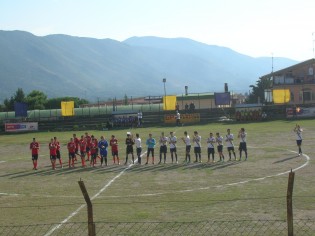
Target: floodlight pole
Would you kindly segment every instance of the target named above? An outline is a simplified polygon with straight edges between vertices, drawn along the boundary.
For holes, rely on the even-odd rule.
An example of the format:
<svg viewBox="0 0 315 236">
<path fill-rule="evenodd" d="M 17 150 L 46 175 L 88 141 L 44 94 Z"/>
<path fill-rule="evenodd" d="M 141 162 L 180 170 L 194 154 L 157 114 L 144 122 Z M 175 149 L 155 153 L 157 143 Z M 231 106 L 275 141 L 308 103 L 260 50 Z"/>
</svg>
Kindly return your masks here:
<svg viewBox="0 0 315 236">
<path fill-rule="evenodd" d="M 166 100 L 166 78 L 163 78 L 164 88 L 164 104 L 165 110 L 167 110 L 167 106 L 166 103 L 167 105 Z"/>
</svg>

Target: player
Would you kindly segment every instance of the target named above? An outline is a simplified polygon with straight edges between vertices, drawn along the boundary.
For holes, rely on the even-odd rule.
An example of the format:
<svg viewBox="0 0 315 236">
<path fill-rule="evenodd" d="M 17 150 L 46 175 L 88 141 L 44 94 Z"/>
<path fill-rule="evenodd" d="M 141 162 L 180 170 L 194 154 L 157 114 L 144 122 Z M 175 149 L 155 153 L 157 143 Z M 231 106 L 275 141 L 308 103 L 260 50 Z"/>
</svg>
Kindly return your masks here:
<svg viewBox="0 0 315 236">
<path fill-rule="evenodd" d="M 90 166 L 95 167 L 96 163 L 96 159 L 98 154 L 98 144 L 97 140 L 94 136 L 93 134 L 91 137 L 90 147 L 91 157 L 90 162 Z"/>
<path fill-rule="evenodd" d="M 75 158 L 74 160 L 77 161 L 76 155 L 79 155 L 79 138 L 77 138 L 76 134 L 73 134 L 73 139 L 76 146 L 75 151 L 75 155 L 76 153 Z"/>
<path fill-rule="evenodd" d="M 50 160 L 52 165 L 52 169 L 54 170 L 56 169 L 55 166 L 56 159 L 57 153 L 56 154 L 57 148 L 53 138 L 51 138 L 50 142 L 48 146 L 49 146 L 50 154 Z"/>
<path fill-rule="evenodd" d="M 173 164 L 174 158 L 174 153 L 175 155 L 175 160 L 178 165 L 177 151 L 176 148 L 177 138 L 178 137 L 174 136 L 174 132 L 172 130 L 170 133 L 169 142 L 170 146 L 170 150 L 172 162 Z"/>
<path fill-rule="evenodd" d="M 182 139 L 184 142 L 186 147 L 185 156 L 185 161 L 186 163 L 190 163 L 190 155 L 191 145 L 190 138 L 186 130 L 184 133 L 184 137 Z"/>
<path fill-rule="evenodd" d="M 70 138 L 70 140 L 67 145 L 68 153 L 69 160 L 68 161 L 68 166 L 69 168 L 73 167 L 74 169 L 74 164 L 75 154 L 76 144 L 74 142 L 73 138 Z"/>
<path fill-rule="evenodd" d="M 90 161 L 90 151 L 91 137 L 88 133 L 88 132 L 85 133 L 86 145 L 86 151 L 87 157 L 86 161 Z"/>
<path fill-rule="evenodd" d="M 147 165 L 149 160 L 149 156 L 151 152 L 152 161 L 152 164 L 154 164 L 154 149 L 156 144 L 156 140 L 153 138 L 151 133 L 150 132 L 149 137 L 146 141 L 147 149 L 147 160 L 145 164 Z"/>
<path fill-rule="evenodd" d="M 92 140 L 90 141 L 95 143 L 94 144 L 93 146 L 97 147 L 96 148 L 96 158 L 94 158 L 94 162 L 95 166 L 97 163 L 97 159 L 101 159 L 101 157 L 99 155 L 98 141 L 96 137 L 93 135 L 91 135 Z"/>
<path fill-rule="evenodd" d="M 131 154 L 132 156 L 132 162 L 134 165 L 134 156 L 133 149 L 134 141 L 132 136 L 130 132 L 127 132 L 127 137 L 125 142 L 126 146 L 126 156 L 125 165 L 127 165 L 128 161 L 128 155 Z"/>
<path fill-rule="evenodd" d="M 194 130 L 194 138 L 193 136 L 194 148 L 195 158 L 196 158 L 195 162 L 197 162 L 201 163 L 202 162 L 201 159 L 201 137 L 196 130 L 195 132 Z"/>
<path fill-rule="evenodd" d="M 141 111 L 139 109 L 139 112 L 137 114 L 138 121 L 138 125 L 136 126 L 141 127 L 142 125 L 142 121 L 143 115 Z"/>
<path fill-rule="evenodd" d="M 80 154 L 82 167 L 86 167 L 85 161 L 86 147 L 87 145 L 85 137 L 82 135 L 81 134 L 81 139 L 79 141 Z"/>
<path fill-rule="evenodd" d="M 244 128 L 241 128 L 241 129 L 238 134 L 238 138 L 240 139 L 239 152 L 240 157 L 239 161 L 241 161 L 242 157 L 242 151 L 244 151 L 245 155 L 245 160 L 247 160 L 247 150 L 246 139 L 247 133 L 246 133 Z"/>
<path fill-rule="evenodd" d="M 302 134 L 303 130 L 299 127 L 301 126 L 297 124 L 296 125 L 293 131 L 295 132 L 296 136 L 296 141 L 298 148 L 298 156 L 302 155 L 302 148 L 301 150 L 302 142 Z"/>
<path fill-rule="evenodd" d="M 54 137 L 54 141 L 57 148 L 56 153 L 56 157 L 59 161 L 60 167 L 63 168 L 63 166 L 60 150 L 60 144 L 58 140 L 57 141 L 57 137 Z"/>
<path fill-rule="evenodd" d="M 208 147 L 207 151 L 208 155 L 208 164 L 210 161 L 210 154 L 212 157 L 212 162 L 214 162 L 214 158 L 215 150 L 214 145 L 216 142 L 215 136 L 214 138 L 212 131 L 211 133 L 210 131 L 210 135 L 207 140 Z"/>
<path fill-rule="evenodd" d="M 141 139 L 138 133 L 136 134 L 136 138 L 134 142 L 135 142 L 137 155 L 138 160 L 138 164 L 141 165 L 141 158 L 142 146 Z"/>
<path fill-rule="evenodd" d="M 230 129 L 227 129 L 227 133 L 225 139 L 227 145 L 227 149 L 229 154 L 229 161 L 231 161 L 231 155 L 233 152 L 234 160 L 236 160 L 236 155 L 235 153 L 233 139 L 234 141 L 234 135 L 230 133 Z"/>
<path fill-rule="evenodd" d="M 164 157 L 164 164 L 166 163 L 166 159 L 167 147 L 168 138 L 164 135 L 164 132 L 162 132 L 159 140 L 160 147 L 160 151 L 159 155 L 160 159 L 158 164 L 161 164 L 162 158 L 162 153 Z"/>
<path fill-rule="evenodd" d="M 32 153 L 32 154 L 33 170 L 37 170 L 38 155 L 39 153 L 40 146 L 38 142 L 37 142 L 35 138 L 33 138 L 33 140 L 30 144 L 30 149 Z"/>
<path fill-rule="evenodd" d="M 101 161 L 101 167 L 103 164 L 104 161 L 104 165 L 107 166 L 107 151 L 108 143 L 106 139 L 105 140 L 104 136 L 101 136 L 101 140 L 99 141 L 98 146 L 100 151 Z"/>
<path fill-rule="evenodd" d="M 224 162 L 223 147 L 223 138 L 217 131 L 216 136 L 217 150 L 219 154 L 220 161 Z"/>
<path fill-rule="evenodd" d="M 120 165 L 120 163 L 118 155 L 118 141 L 115 137 L 115 135 L 112 135 L 111 137 L 110 144 L 112 153 L 113 161 L 114 165 L 116 162 L 116 157 L 117 159 L 117 164 Z"/>
</svg>

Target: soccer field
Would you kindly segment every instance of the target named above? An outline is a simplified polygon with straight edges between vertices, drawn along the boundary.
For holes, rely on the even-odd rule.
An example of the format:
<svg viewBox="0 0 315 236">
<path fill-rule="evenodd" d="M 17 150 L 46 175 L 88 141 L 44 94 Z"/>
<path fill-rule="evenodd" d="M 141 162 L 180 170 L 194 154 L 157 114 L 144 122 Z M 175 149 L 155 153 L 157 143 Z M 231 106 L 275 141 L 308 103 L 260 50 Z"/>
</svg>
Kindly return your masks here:
<svg viewBox="0 0 315 236">
<path fill-rule="evenodd" d="M 297 149 L 293 129 L 297 121 L 278 121 L 243 124 L 216 123 L 212 124 L 177 127 L 163 127 L 142 128 L 130 130 L 88 131 L 98 138 L 103 134 L 107 140 L 114 133 L 119 141 L 119 155 L 123 164 L 125 157 L 125 144 L 126 132 L 139 133 L 142 140 L 143 152 L 146 151 L 145 141 L 151 132 L 157 141 L 162 131 L 166 134 L 173 130 L 178 139 L 178 149 L 179 164 L 171 164 L 169 151 L 167 155 L 167 163 L 159 165 L 114 165 L 109 154 L 109 166 L 101 168 L 99 159 L 96 167 L 81 168 L 79 162 L 74 169 L 65 168 L 52 170 L 49 158 L 48 143 L 51 137 L 57 136 L 62 146 L 61 151 L 64 163 L 67 163 L 66 144 L 74 132 L 45 132 L 5 135 L 0 136 L 0 190 L 1 226 L 80 222 L 87 222 L 87 212 L 84 199 L 78 184 L 79 179 L 83 180 L 93 204 L 94 221 L 103 222 L 188 222 L 212 220 L 228 221 L 239 220 L 286 220 L 286 199 L 288 179 L 288 171 L 295 170 L 295 176 L 293 200 L 294 219 L 315 219 L 315 198 L 314 137 L 315 129 L 314 120 L 298 121 L 303 129 L 303 156 L 297 156 Z M 207 163 L 207 153 L 206 142 L 209 132 L 219 132 L 224 136 L 228 127 L 235 136 L 235 145 L 238 146 L 237 132 L 243 126 L 247 133 L 248 161 L 228 161 L 228 152 L 224 146 L 225 163 L 218 162 L 218 153 L 215 154 L 216 163 Z M 184 144 L 181 139 L 185 130 L 192 136 L 195 129 L 202 136 L 202 163 L 184 164 Z M 41 145 L 38 170 L 33 170 L 29 145 L 34 136 Z M 158 162 L 159 144 L 155 149 L 155 163 Z M 191 159 L 195 159 L 192 148 Z M 77 131 L 77 136 L 84 134 Z M 239 156 L 236 146 L 236 155 Z"/>
</svg>

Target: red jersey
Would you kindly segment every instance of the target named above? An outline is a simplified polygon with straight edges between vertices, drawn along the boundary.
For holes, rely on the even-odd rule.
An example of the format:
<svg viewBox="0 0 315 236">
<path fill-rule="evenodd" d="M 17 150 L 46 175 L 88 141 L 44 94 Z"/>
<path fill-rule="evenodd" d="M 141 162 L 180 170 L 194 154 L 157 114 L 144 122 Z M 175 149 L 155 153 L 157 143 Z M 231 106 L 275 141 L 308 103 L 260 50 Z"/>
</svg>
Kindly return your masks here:
<svg viewBox="0 0 315 236">
<path fill-rule="evenodd" d="M 32 155 L 38 155 L 39 149 L 39 143 L 37 142 L 33 142 L 31 143 L 30 144 L 30 148 L 32 151 Z"/>
<path fill-rule="evenodd" d="M 97 153 L 98 144 L 97 140 L 94 140 L 94 143 L 93 140 L 90 144 L 91 154 L 93 154 Z"/>
<path fill-rule="evenodd" d="M 74 142 L 69 142 L 67 145 L 67 146 L 69 153 L 75 153 L 76 145 Z"/>
<path fill-rule="evenodd" d="M 79 149 L 80 140 L 76 137 L 74 139 L 75 146 L 76 144 L 76 149 Z"/>
<path fill-rule="evenodd" d="M 57 154 L 57 147 L 54 142 L 53 143 L 49 143 L 50 156 L 51 155 L 56 156 Z"/>
<path fill-rule="evenodd" d="M 85 139 L 80 139 L 79 142 L 80 151 L 85 152 L 86 150 L 86 148 L 87 144 Z"/>
<path fill-rule="evenodd" d="M 86 138 L 87 145 L 89 146 L 91 142 L 91 136 L 88 135 L 84 138 Z"/>
<path fill-rule="evenodd" d="M 110 141 L 110 145 L 112 150 L 112 152 L 117 152 L 118 150 L 118 142 L 116 138 L 112 138 Z"/>
<path fill-rule="evenodd" d="M 58 150 L 60 150 L 60 145 L 59 141 L 56 141 L 54 142 L 57 149 Z"/>
</svg>

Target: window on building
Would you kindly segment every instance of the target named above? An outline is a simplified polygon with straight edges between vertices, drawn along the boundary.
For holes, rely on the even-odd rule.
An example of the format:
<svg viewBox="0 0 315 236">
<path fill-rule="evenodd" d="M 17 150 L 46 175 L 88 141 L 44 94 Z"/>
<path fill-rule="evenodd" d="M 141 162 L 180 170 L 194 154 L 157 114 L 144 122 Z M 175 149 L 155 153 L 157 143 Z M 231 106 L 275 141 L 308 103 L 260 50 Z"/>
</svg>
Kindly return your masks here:
<svg viewBox="0 0 315 236">
<path fill-rule="evenodd" d="M 306 101 L 311 101 L 312 100 L 312 96 L 310 95 L 312 95 L 311 91 L 307 90 L 308 91 L 303 91 L 303 99 L 304 103 Z"/>
</svg>

